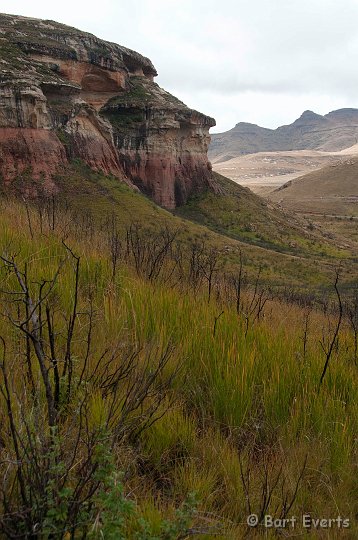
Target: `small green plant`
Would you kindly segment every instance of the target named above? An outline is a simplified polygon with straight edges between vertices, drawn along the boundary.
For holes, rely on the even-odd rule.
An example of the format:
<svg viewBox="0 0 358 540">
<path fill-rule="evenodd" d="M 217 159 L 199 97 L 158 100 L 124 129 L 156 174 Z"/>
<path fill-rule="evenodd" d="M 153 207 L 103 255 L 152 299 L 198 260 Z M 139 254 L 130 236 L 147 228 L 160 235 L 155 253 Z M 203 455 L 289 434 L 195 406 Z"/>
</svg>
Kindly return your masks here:
<svg viewBox="0 0 358 540">
<path fill-rule="evenodd" d="M 56 132 L 58 138 L 63 145 L 68 146 L 70 143 L 70 137 L 68 133 L 67 133 L 62 129 L 58 129 Z"/>
<path fill-rule="evenodd" d="M 103 538 L 107 540 L 126 540 L 131 537 L 135 540 L 175 540 L 181 535 L 185 535 L 195 514 L 197 502 L 194 494 L 190 494 L 181 507 L 177 509 L 172 519 L 162 519 L 157 523 L 154 531 L 151 522 L 141 514 L 140 510 L 133 501 L 129 500 L 125 495 L 121 476 L 116 470 L 112 456 L 106 445 L 100 444 L 97 448 L 98 469 L 96 473 L 96 479 L 101 482 L 101 488 L 94 499 L 94 508 L 92 512 L 92 525 L 89 534 L 89 538 Z"/>
</svg>

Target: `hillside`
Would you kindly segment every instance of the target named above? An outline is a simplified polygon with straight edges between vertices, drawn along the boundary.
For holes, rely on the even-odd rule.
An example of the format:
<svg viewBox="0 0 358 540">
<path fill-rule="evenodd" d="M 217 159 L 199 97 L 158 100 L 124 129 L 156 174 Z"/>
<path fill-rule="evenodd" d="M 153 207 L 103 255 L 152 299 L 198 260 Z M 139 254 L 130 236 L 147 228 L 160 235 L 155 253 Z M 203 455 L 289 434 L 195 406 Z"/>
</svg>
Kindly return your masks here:
<svg viewBox="0 0 358 540">
<path fill-rule="evenodd" d="M 287 182 L 274 190 L 274 186 L 265 190 L 265 195 L 268 200 L 278 205 L 287 212 L 293 212 L 297 215 L 303 216 L 318 227 L 339 244 L 349 246 L 353 254 L 358 252 L 358 163 L 357 156 L 353 155 L 348 159 L 348 152 L 355 149 L 343 150 L 341 159 L 333 164 Z"/>
<path fill-rule="evenodd" d="M 319 150 L 327 152 L 339 151 L 352 146 L 356 144 L 358 139 L 358 109 L 339 109 L 323 116 L 310 111 L 306 111 L 290 125 L 281 126 L 274 130 L 243 122 L 238 123 L 235 127 L 225 133 L 213 134 L 209 150 L 209 157 L 213 163 L 217 163 L 227 161 L 241 155 L 262 152 L 305 150 Z"/>
<path fill-rule="evenodd" d="M 261 267 L 261 279 L 277 290 L 293 287 L 305 294 L 324 295 L 330 290 L 335 266 L 341 261 L 342 267 L 342 280 L 349 291 L 354 286 L 358 273 L 355 251 L 349 243 L 341 241 L 340 237 L 328 237 L 324 228 L 312 226 L 311 220 L 299 218 L 260 198 L 226 178 L 214 173 L 214 179 L 218 193 L 213 193 L 210 189 L 198 196 L 194 197 L 173 213 L 159 207 L 151 200 L 112 177 L 97 173 L 81 162 L 74 162 L 63 175 L 56 175 L 55 180 L 60 192 L 52 197 L 40 196 L 34 200 L 29 199 L 28 204 L 39 212 L 59 212 L 66 208 L 79 227 L 106 227 L 113 219 L 122 232 L 134 225 L 157 234 L 167 227 L 178 230 L 188 256 L 193 245 L 205 244 L 218 250 L 221 263 L 227 272 L 236 272 L 240 265 L 241 255 L 245 258 L 245 266 L 251 281 L 255 279 L 257 269 Z M 22 200 L 23 178 L 13 182 L 10 189 L 0 190 L 0 200 L 6 201 L 8 196 Z M 30 190 L 36 181 L 26 178 Z"/>
<path fill-rule="evenodd" d="M 347 159 L 303 176 L 285 184 L 268 195 L 270 199 L 277 202 L 287 209 L 292 209 L 300 212 L 316 214 L 329 214 L 347 216 L 358 216 L 358 158 Z"/>
<path fill-rule="evenodd" d="M 289 506 L 293 515 L 342 515 L 351 524 L 341 538 L 356 538 L 356 513 L 355 437 L 357 432 L 357 351 L 354 330 L 347 317 L 342 325 L 325 375 L 325 348 L 330 344 L 337 320 L 336 303 L 325 300 L 326 315 L 313 304 L 295 305 L 288 295 L 282 300 L 260 282 L 250 287 L 244 275 L 230 274 L 218 265 L 212 250 L 198 246 L 183 260 L 182 242 L 169 228 L 157 234 L 148 229 L 121 230 L 112 219 L 101 226 L 87 214 L 72 213 L 68 207 L 32 207 L 2 198 L 0 216 L 0 412 L 0 535 L 7 539 L 31 536 L 50 538 L 82 537 L 151 540 L 177 540 L 185 537 L 234 540 L 245 537 L 262 538 L 261 527 L 249 529 L 246 516 L 263 508 L 271 515 L 282 516 Z M 99 206 L 116 202 L 116 193 L 142 202 L 142 220 L 147 199 L 112 180 L 111 184 L 94 173 Z M 150 203 L 155 218 L 166 213 Z M 308 534 L 299 521 L 295 533 Z M 90 195 L 89 183 L 83 184 L 83 193 Z"/>
</svg>

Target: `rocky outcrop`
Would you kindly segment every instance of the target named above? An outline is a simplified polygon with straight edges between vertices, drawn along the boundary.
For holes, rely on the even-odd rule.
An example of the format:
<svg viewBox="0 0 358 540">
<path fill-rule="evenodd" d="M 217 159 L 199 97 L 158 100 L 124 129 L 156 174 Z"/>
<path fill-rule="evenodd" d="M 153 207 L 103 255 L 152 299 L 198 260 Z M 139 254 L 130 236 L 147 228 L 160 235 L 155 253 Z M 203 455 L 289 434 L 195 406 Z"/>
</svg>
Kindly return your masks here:
<svg viewBox="0 0 358 540">
<path fill-rule="evenodd" d="M 190 194 L 210 185 L 211 177 L 211 167 L 207 159 L 207 150 L 210 139 L 208 133 L 213 123 L 212 119 L 187 108 L 184 104 L 154 83 L 141 77 L 135 76 L 130 79 L 127 92 L 112 98 L 100 111 L 113 127 L 114 143 L 124 172 L 137 187 L 165 207 L 172 208 L 185 202 Z"/>
<path fill-rule="evenodd" d="M 185 202 L 190 195 L 211 186 L 212 180 L 211 166 L 208 161 L 209 128 L 215 124 L 213 119 L 189 108 L 158 86 L 152 79 L 158 74 L 150 60 L 124 47 L 101 40 L 92 35 L 54 22 L 0 14 L 0 170 L 3 181 L 7 183 L 25 172 L 35 179 L 43 179 L 46 186 L 52 190 L 54 173 L 64 171 L 73 158 L 79 158 L 94 169 L 114 176 L 146 194 L 165 207 L 172 208 Z"/>
</svg>

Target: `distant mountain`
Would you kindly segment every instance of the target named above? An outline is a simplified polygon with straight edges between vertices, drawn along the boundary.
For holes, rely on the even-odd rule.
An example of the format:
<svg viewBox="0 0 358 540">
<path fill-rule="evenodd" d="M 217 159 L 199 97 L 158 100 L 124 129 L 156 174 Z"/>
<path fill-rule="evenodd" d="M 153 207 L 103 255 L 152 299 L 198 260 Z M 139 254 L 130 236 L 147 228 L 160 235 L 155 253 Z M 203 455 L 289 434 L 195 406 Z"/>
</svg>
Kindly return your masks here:
<svg viewBox="0 0 358 540">
<path fill-rule="evenodd" d="M 274 130 L 261 127 L 257 125 L 243 122 L 238 123 L 234 128 L 226 132 L 212 135 L 212 139 L 209 149 L 209 157 L 212 162 L 222 162 L 244 154 L 272 151 L 281 151 L 313 149 L 327 151 L 339 151 L 354 145 L 358 142 L 358 109 L 346 108 L 331 112 L 323 116 L 307 110 L 299 118 L 289 125 L 282 126 Z"/>
</svg>

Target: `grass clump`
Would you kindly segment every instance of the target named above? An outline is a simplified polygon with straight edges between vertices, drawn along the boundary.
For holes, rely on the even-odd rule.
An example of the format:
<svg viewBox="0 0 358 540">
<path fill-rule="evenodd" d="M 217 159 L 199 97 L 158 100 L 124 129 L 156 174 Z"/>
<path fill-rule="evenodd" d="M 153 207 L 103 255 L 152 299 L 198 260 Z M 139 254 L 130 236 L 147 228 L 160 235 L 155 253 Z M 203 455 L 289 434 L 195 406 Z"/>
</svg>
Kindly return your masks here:
<svg viewBox="0 0 358 540">
<path fill-rule="evenodd" d="M 175 538 L 197 531 L 205 538 L 240 538 L 249 532 L 245 521 L 249 514 L 335 516 L 339 514 L 352 520 L 349 533 L 356 534 L 356 505 L 357 361 L 354 350 L 355 336 L 348 318 L 344 319 L 325 379 L 319 384 L 325 358 L 320 341 L 330 339 L 337 317 L 336 304 L 328 304 L 324 313 L 316 304 L 308 308 L 271 295 L 260 314 L 249 311 L 256 291 L 247 283 L 243 288 L 239 307 L 220 266 L 209 296 L 206 279 L 196 282 L 187 259 L 182 264 L 174 242 L 154 279 L 147 270 L 152 263 L 145 248 L 151 239 L 117 221 L 113 230 L 108 222 L 83 222 L 66 208 L 57 209 L 54 225 L 51 212 L 43 212 L 3 198 L 0 216 L 0 252 L 8 262 L 1 261 L 0 332 L 6 346 L 0 348 L 2 401 L 0 432 L 2 457 L 11 456 L 10 469 L 1 469 L 1 488 L 7 502 L 1 513 L 0 524 L 4 530 L 23 534 L 36 524 L 41 533 L 84 534 L 108 538 Z M 23 272 L 41 321 L 41 334 L 33 334 L 35 323 L 26 320 L 26 300 L 16 275 L 16 268 Z M 135 197 L 132 192 L 93 173 L 87 184 L 116 197 Z M 50 426 L 49 411 L 40 359 L 32 343 L 41 346 L 56 409 Z M 20 477 L 39 503 L 31 518 L 24 517 Z M 37 459 L 16 459 L 15 437 L 21 437 L 22 449 Z M 113 244 L 119 232 L 119 263 L 113 272 Z M 9 395 L 16 429 L 13 437 L 6 396 Z M 13 323 L 24 319 L 31 338 Z M 106 212 L 109 199 L 98 197 L 97 204 Z M 249 534 L 260 537 L 261 526 Z M 143 242 L 133 243 L 136 233 Z M 149 211 L 143 198 L 143 212 Z M 169 214 L 159 211 L 162 220 Z M 32 478 L 42 479 L 38 486 Z M 68 346 L 73 321 L 73 333 Z"/>
</svg>

